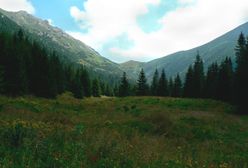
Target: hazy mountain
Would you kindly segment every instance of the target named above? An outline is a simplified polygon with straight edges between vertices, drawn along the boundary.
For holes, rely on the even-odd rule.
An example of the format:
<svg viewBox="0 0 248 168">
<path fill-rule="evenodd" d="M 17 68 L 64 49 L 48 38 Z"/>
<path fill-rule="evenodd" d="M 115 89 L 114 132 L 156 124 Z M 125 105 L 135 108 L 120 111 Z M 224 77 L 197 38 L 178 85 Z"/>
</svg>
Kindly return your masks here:
<svg viewBox="0 0 248 168">
<path fill-rule="evenodd" d="M 150 80 L 156 68 L 160 71 L 164 68 L 168 76 L 173 76 L 177 73 L 184 75 L 188 68 L 188 66 L 194 62 L 197 52 L 199 52 L 204 62 L 205 69 L 212 63 L 216 61 L 221 62 L 226 56 L 231 57 L 235 61 L 235 52 L 234 50 L 237 43 L 237 39 L 242 31 L 245 35 L 248 35 L 248 22 L 244 24 L 214 40 L 204 45 L 185 51 L 181 51 L 161 58 L 148 62 L 144 64 L 139 68 L 136 67 L 132 68 L 132 66 L 128 66 L 128 61 L 125 66 L 129 68 L 123 69 L 136 75 L 142 66 Z"/>
<path fill-rule="evenodd" d="M 72 62 L 84 65 L 93 71 L 108 78 L 109 77 L 116 79 L 121 76 L 123 71 L 126 71 L 128 76 L 132 81 L 137 79 L 139 73 L 141 68 L 144 68 L 148 78 L 150 80 L 156 68 L 160 71 L 164 68 L 168 76 L 173 76 L 177 73 L 184 75 L 189 65 L 194 62 L 197 52 L 199 52 L 204 62 L 205 68 L 215 61 L 220 62 L 226 57 L 228 56 L 235 59 L 235 53 L 234 49 L 236 45 L 239 34 L 242 32 L 246 35 L 248 35 L 248 23 L 244 24 L 214 40 L 204 45 L 185 51 L 181 51 L 155 60 L 145 63 L 134 61 L 130 61 L 120 64 L 115 63 L 103 57 L 93 49 L 80 41 L 75 39 L 58 28 L 49 25 L 48 21 L 37 18 L 23 11 L 17 12 L 8 12 L 0 9 L 0 31 L 14 32 L 22 28 L 31 40 L 35 40 L 44 46 L 49 51 L 54 51 L 58 53 L 61 58 L 69 59 Z"/>
<path fill-rule="evenodd" d="M 131 60 L 132 61 L 130 61 L 123 63 L 120 64 L 121 69 L 127 73 L 129 78 L 133 79 L 137 79 L 140 71 L 141 69 L 145 64 L 144 62 L 140 62 Z"/>
<path fill-rule="evenodd" d="M 6 31 L 13 32 L 22 28 L 29 39 L 34 40 L 41 44 L 49 51 L 55 51 L 60 57 L 68 59 L 72 62 L 81 64 L 86 66 L 90 69 L 95 71 L 106 76 L 114 76 L 118 75 L 119 77 L 122 72 L 120 68 L 119 64 L 113 62 L 103 57 L 93 49 L 80 41 L 75 39 L 58 28 L 50 25 L 47 20 L 42 20 L 31 15 L 23 11 L 17 12 L 8 12 L 0 9 L 0 31 Z"/>
</svg>

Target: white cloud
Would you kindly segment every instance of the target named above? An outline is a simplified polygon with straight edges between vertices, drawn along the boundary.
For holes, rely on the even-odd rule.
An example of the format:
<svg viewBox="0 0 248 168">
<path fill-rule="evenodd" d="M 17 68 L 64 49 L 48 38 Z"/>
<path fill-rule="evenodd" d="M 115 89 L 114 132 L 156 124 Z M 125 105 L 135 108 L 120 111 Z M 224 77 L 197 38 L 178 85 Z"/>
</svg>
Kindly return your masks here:
<svg viewBox="0 0 248 168">
<path fill-rule="evenodd" d="M 26 11 L 31 14 L 34 14 L 35 13 L 35 9 L 30 1 L 31 0 L 0 0 L 0 8 L 1 8 L 8 11 L 16 11 L 14 12 L 22 10 Z"/>
<path fill-rule="evenodd" d="M 53 26 L 53 20 L 51 19 L 47 19 L 47 20 L 49 24 L 49 25 Z"/>
<path fill-rule="evenodd" d="M 75 6 L 71 7 L 70 12 L 72 17 L 80 24 L 81 28 L 89 28 L 88 34 L 80 35 L 79 39 L 84 39 L 84 41 L 90 45 L 92 45 L 92 41 L 94 41 L 93 48 L 95 43 L 99 46 L 105 42 L 110 39 L 118 36 L 130 29 L 134 25 L 136 24 L 136 18 L 139 16 L 148 12 L 147 4 L 155 5 L 159 4 L 160 0 L 142 0 L 137 1 L 131 0 L 87 0 L 84 4 L 85 11 L 81 11 Z"/>
<path fill-rule="evenodd" d="M 85 34 L 81 33 L 75 33 L 71 32 L 71 35 L 85 42 L 100 51 L 102 45 L 110 39 L 116 37 L 125 32 L 128 36 L 129 40 L 133 41 L 134 46 L 127 50 L 115 47 L 110 48 L 110 52 L 124 57 L 123 60 L 134 58 L 135 60 L 145 61 L 149 60 L 182 50 L 187 50 L 207 42 L 221 35 L 247 21 L 247 17 L 248 5 L 247 0 L 217 0 L 178 0 L 179 4 L 182 4 L 176 9 L 164 15 L 158 22 L 163 26 L 159 30 L 149 33 L 145 33 L 138 25 L 136 21 L 137 17 L 148 12 L 147 4 L 158 5 L 160 1 L 150 0 L 137 1 L 131 0 L 121 1 L 123 0 L 89 0 L 84 3 L 85 10 L 81 11 L 76 7 L 71 7 L 71 14 L 78 23 L 83 27 L 87 27 L 89 31 Z M 182 5 L 186 3 L 193 3 L 189 5 Z"/>
</svg>

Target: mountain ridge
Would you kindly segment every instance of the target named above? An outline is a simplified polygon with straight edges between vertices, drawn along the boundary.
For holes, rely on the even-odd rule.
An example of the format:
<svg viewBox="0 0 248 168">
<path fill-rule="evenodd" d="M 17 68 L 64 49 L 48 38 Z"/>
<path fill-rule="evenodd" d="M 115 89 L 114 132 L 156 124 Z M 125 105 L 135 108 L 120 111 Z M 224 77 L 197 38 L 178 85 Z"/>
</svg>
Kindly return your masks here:
<svg viewBox="0 0 248 168">
<path fill-rule="evenodd" d="M 71 62 L 76 64 L 85 66 L 89 69 L 96 73 L 100 74 L 99 77 L 103 75 L 107 77 L 111 76 L 112 78 L 116 78 L 116 76 L 120 76 L 122 72 L 118 64 L 113 62 L 102 56 L 95 50 L 84 43 L 74 38 L 59 28 L 50 25 L 47 20 L 43 20 L 32 15 L 31 15 L 24 11 L 14 12 L 10 12 L 0 9 L 1 23 L 4 17 L 7 23 L 8 22 L 10 27 L 14 27 L 14 22 L 15 24 L 16 29 L 22 29 L 28 36 L 32 40 L 42 44 L 46 49 L 51 52 L 55 51 L 61 58 L 70 60 Z"/>
<path fill-rule="evenodd" d="M 149 80 L 151 80 L 153 74 L 156 68 L 161 72 L 163 68 L 168 76 L 175 76 L 178 72 L 182 76 L 184 76 L 189 66 L 194 62 L 197 53 L 198 51 L 204 61 L 205 71 L 211 63 L 215 62 L 219 63 L 225 59 L 225 57 L 231 57 L 235 61 L 235 47 L 239 36 L 242 31 L 246 35 L 248 35 L 248 21 L 232 30 L 218 37 L 207 43 L 197 47 L 187 50 L 175 52 L 175 53 L 159 58 L 153 60 L 145 63 L 142 67 L 146 73 Z M 137 74 L 134 69 L 131 70 L 129 69 L 130 72 Z"/>
</svg>

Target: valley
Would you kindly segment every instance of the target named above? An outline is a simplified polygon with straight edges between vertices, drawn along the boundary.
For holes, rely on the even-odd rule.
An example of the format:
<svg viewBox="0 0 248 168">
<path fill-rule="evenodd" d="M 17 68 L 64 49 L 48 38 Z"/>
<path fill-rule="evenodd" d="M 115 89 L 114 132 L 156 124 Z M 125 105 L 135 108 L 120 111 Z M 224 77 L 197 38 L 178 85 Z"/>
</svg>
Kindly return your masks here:
<svg viewBox="0 0 248 168">
<path fill-rule="evenodd" d="M 247 116 L 238 116 L 233 114 L 233 106 L 222 102 L 210 100 L 196 99 L 165 98 L 159 97 L 99 98 L 88 98 L 81 100 L 73 98 L 71 94 L 65 93 L 52 100 L 30 97 L 21 97 L 12 99 L 0 96 L 0 146 L 1 152 L 0 163 L 0 167 L 34 167 L 38 168 L 49 167 L 76 167 L 104 167 L 108 168 L 115 167 L 152 167 L 156 168 L 161 167 L 173 168 L 178 167 L 199 167 L 234 168 L 247 167 L 248 163 L 247 158 L 248 120 Z"/>
</svg>

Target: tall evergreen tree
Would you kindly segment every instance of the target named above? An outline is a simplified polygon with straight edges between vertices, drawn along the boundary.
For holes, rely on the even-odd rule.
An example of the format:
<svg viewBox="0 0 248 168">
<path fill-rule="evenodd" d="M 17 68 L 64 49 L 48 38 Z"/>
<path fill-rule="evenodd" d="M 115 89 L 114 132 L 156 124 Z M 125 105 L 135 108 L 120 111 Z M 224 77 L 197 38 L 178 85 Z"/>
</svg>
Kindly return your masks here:
<svg viewBox="0 0 248 168">
<path fill-rule="evenodd" d="M 192 66 L 190 65 L 186 74 L 184 86 L 183 91 L 183 96 L 186 97 L 193 97 L 194 83 L 194 77 L 193 79 L 194 72 Z"/>
<path fill-rule="evenodd" d="M 247 76 L 248 68 L 248 50 L 247 45 L 248 47 L 248 41 L 246 41 L 244 36 L 242 32 L 239 37 L 238 42 L 236 49 L 236 55 L 237 65 L 235 77 L 235 101 L 238 107 L 239 112 L 248 114 L 247 106 L 248 94 L 248 74 Z"/>
<path fill-rule="evenodd" d="M 100 90 L 99 81 L 96 79 L 94 79 L 92 83 L 92 95 L 95 97 L 100 97 Z"/>
<path fill-rule="evenodd" d="M 83 89 L 84 96 L 89 97 L 91 96 L 91 82 L 90 77 L 87 70 L 85 68 L 81 68 L 80 81 L 82 85 Z"/>
<path fill-rule="evenodd" d="M 218 87 L 217 91 L 218 95 L 217 94 L 218 99 L 226 101 L 231 101 L 232 97 L 233 79 L 233 71 L 232 62 L 230 58 L 226 58 L 224 62 L 220 65 L 219 76 L 218 75 L 219 80 L 218 83 Z"/>
<path fill-rule="evenodd" d="M 181 97 L 182 95 L 182 82 L 180 77 L 178 73 L 174 81 L 174 85 L 172 93 L 173 98 L 174 97 Z"/>
<path fill-rule="evenodd" d="M 174 85 L 174 83 L 172 77 L 170 77 L 168 86 L 169 96 L 172 96 Z"/>
<path fill-rule="evenodd" d="M 4 70 L 2 66 L 0 66 L 0 94 L 2 94 L 4 90 Z"/>
<path fill-rule="evenodd" d="M 163 69 L 159 80 L 158 87 L 158 95 L 161 96 L 167 96 L 169 95 L 168 90 L 168 82 L 164 69 Z"/>
<path fill-rule="evenodd" d="M 192 91 L 193 97 L 198 98 L 203 97 L 204 80 L 205 76 L 204 78 L 204 71 L 203 62 L 199 54 L 200 53 L 197 53 L 196 60 L 194 64 L 193 73 L 193 83 L 194 89 Z"/>
<path fill-rule="evenodd" d="M 119 88 L 119 96 L 122 97 L 129 96 L 129 89 L 130 91 L 129 83 L 127 79 L 126 72 L 123 72 L 123 76 L 122 76 Z"/>
<path fill-rule="evenodd" d="M 158 94 L 158 89 L 159 75 L 157 68 L 154 73 L 152 82 L 151 87 L 151 93 L 153 96 L 157 96 Z"/>
<path fill-rule="evenodd" d="M 137 82 L 137 90 L 136 92 L 138 96 L 144 96 L 148 94 L 148 86 L 146 77 L 143 69 L 141 69 L 141 71 L 139 75 L 139 78 Z"/>
<path fill-rule="evenodd" d="M 204 94 L 206 98 L 217 98 L 218 87 L 219 83 L 218 85 L 219 79 L 219 67 L 217 63 L 213 63 L 211 66 L 210 65 L 207 72 L 206 83 L 205 81 L 204 91 L 205 93 Z"/>
</svg>

